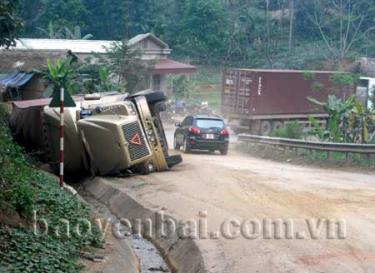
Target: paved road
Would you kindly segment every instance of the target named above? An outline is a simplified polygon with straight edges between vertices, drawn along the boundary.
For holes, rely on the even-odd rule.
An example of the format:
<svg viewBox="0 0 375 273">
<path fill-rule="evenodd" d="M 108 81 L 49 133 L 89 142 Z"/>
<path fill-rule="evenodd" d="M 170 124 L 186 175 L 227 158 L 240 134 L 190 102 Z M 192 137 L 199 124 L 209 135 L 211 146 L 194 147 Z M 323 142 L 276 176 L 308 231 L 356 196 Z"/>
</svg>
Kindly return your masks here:
<svg viewBox="0 0 375 273">
<path fill-rule="evenodd" d="M 291 165 L 254 158 L 231 150 L 228 156 L 222 156 L 218 154 L 196 153 L 183 156 L 185 162 L 171 171 L 127 179 L 116 179 L 116 185 L 123 188 L 146 205 L 155 209 L 162 209 L 182 220 L 191 219 L 195 220 L 204 219 L 201 211 L 207 211 L 208 231 L 213 232 L 222 229 L 226 232 L 219 233 L 219 239 L 202 239 L 198 241 L 213 272 L 247 273 L 252 272 L 375 272 L 375 174 L 357 173 Z M 278 231 L 269 233 L 272 226 L 267 221 L 279 220 L 293 228 L 291 234 L 275 238 Z M 237 236 L 242 227 L 245 236 Z M 224 235 L 236 236 L 239 238 L 227 239 Z"/>
</svg>

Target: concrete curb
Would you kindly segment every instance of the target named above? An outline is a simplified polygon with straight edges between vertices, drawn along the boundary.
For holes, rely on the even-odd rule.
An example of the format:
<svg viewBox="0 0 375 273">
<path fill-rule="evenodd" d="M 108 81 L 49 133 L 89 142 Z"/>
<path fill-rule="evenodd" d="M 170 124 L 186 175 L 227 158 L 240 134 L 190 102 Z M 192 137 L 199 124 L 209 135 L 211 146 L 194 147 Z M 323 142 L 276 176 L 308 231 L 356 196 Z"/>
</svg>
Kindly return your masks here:
<svg viewBox="0 0 375 273">
<path fill-rule="evenodd" d="M 85 265 L 84 273 L 93 273 L 97 272 L 108 273 L 114 273 L 122 271 L 125 267 L 127 273 L 141 273 L 139 261 L 129 241 L 130 240 L 117 240 L 112 234 L 108 234 L 105 239 L 105 249 L 101 251 L 98 249 L 96 254 L 102 254 L 106 257 L 103 262 L 97 263 L 87 260 L 82 261 Z M 88 204 L 86 200 L 72 187 L 66 184 L 65 184 L 63 189 L 69 194 L 76 198 L 83 203 Z M 58 183 L 58 179 L 56 178 L 56 179 Z"/>
<path fill-rule="evenodd" d="M 95 178 L 84 181 L 83 185 L 84 189 L 90 193 L 96 198 L 105 204 L 113 214 L 120 218 L 132 220 L 141 219 L 143 223 L 146 223 L 148 219 L 151 219 L 152 223 L 158 222 L 158 217 L 156 211 L 146 208 L 125 192 L 118 189 L 102 178 Z M 173 270 L 182 273 L 204 273 L 208 272 L 205 266 L 204 260 L 201 252 L 195 241 L 190 238 L 183 239 L 178 237 L 178 234 L 175 233 L 171 236 L 166 237 L 160 236 L 161 232 L 159 225 L 155 225 L 155 232 L 152 232 L 150 240 L 158 247 L 166 258 Z M 178 224 L 177 220 L 165 214 L 165 221 L 173 221 Z"/>
</svg>

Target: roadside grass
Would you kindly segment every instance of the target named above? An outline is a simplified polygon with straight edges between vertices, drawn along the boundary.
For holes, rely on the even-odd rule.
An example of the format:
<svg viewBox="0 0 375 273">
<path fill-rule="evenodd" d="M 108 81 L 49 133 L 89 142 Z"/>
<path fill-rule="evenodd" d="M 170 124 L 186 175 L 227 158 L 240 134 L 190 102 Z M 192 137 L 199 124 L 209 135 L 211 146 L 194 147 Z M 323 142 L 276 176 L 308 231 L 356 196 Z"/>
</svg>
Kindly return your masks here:
<svg viewBox="0 0 375 273">
<path fill-rule="evenodd" d="M 324 151 L 312 151 L 305 149 L 286 149 L 279 147 L 273 147 L 268 145 L 252 144 L 247 145 L 243 143 L 240 143 L 235 146 L 236 150 L 253 156 L 280 162 L 286 162 L 299 165 L 309 165 L 323 167 L 344 168 L 348 168 L 368 170 L 375 170 L 375 158 L 366 158 L 358 154 L 350 154 L 350 160 L 347 160 L 345 153 L 337 152 L 331 152 L 330 156 Z"/>
<path fill-rule="evenodd" d="M 60 189 L 57 181 L 54 177 L 34 168 L 29 159 L 20 146 L 13 142 L 7 123 L 7 113 L 0 104 L 0 207 L 2 215 L 0 225 L 0 272 L 80 272 L 83 266 L 79 264 L 79 252 L 89 247 L 98 247 L 102 245 L 100 230 L 94 225 L 83 224 L 82 219 L 91 220 L 90 208 L 82 203 L 75 197 Z M 37 233 L 33 230 L 34 222 L 34 213 L 39 220 L 36 227 Z M 16 224 L 10 222 L 12 218 L 21 220 Z M 79 232 L 74 232 L 72 227 L 80 227 Z M 48 223 L 48 230 L 43 227 L 43 223 Z M 70 230 L 66 223 L 69 223 Z"/>
</svg>

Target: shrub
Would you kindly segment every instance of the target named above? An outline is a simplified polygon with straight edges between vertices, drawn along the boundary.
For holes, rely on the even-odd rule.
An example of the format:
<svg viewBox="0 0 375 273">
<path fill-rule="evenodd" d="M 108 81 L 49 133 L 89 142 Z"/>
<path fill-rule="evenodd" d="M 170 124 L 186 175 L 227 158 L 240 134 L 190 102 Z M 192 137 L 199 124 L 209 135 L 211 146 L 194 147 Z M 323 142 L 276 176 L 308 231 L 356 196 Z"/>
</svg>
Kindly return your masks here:
<svg viewBox="0 0 375 273">
<path fill-rule="evenodd" d="M 81 272 L 82 266 L 76 264 L 77 257 L 75 248 L 71 246 L 68 242 L 64 242 L 58 241 L 47 235 L 35 235 L 31 231 L 20 229 L 13 229 L 5 227 L 0 227 L 0 238 L 3 243 L 0 249 L 0 272 L 7 272 L 11 273 L 22 272 L 68 272 L 72 273 Z"/>
<path fill-rule="evenodd" d="M 300 124 L 296 122 L 289 122 L 291 123 L 286 123 L 284 127 L 277 129 L 273 130 L 273 131 L 271 134 L 272 136 L 277 137 L 284 138 L 297 139 L 301 139 L 303 134 L 303 132 L 302 128 Z"/>
<path fill-rule="evenodd" d="M 90 220 L 90 208 L 82 203 L 75 197 L 60 189 L 58 182 L 54 177 L 36 169 L 31 165 L 20 146 L 13 142 L 7 123 L 7 113 L 0 104 L 0 210 L 16 211 L 22 217 L 28 219 L 30 224 L 31 215 L 36 212 L 38 219 L 45 219 L 48 224 L 48 234 L 36 235 L 28 228 L 13 228 L 0 225 L 0 272 L 79 272 L 82 266 L 77 263 L 79 256 L 79 251 L 89 246 L 101 246 L 102 241 L 100 232 L 96 225 L 89 226 L 82 224 L 81 219 Z M 67 233 L 66 226 L 61 220 L 68 220 L 70 227 L 80 227 L 80 234 L 71 230 Z"/>
<path fill-rule="evenodd" d="M 8 128 L 7 118 L 7 114 L 4 107 L 0 106 L 0 170 L 0 208 L 17 211 L 21 215 L 26 217 L 31 215 L 34 195 L 35 193 L 30 184 L 31 169 L 28 164 L 20 146 L 16 145 L 13 141 Z"/>
</svg>

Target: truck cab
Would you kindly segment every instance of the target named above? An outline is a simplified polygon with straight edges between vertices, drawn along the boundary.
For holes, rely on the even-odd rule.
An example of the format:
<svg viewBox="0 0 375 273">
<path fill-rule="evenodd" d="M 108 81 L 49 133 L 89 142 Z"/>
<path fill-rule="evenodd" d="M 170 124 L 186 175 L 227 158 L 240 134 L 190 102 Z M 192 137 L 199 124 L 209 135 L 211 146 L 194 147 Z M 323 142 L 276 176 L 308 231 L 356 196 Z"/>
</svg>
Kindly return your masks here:
<svg viewBox="0 0 375 273">
<path fill-rule="evenodd" d="M 181 155 L 170 156 L 162 122 L 160 118 L 160 112 L 164 110 L 166 98 L 163 93 L 147 90 L 132 95 L 115 93 L 107 93 L 92 95 L 79 95 L 73 97 L 77 107 L 66 108 L 64 114 L 65 136 L 64 140 L 65 152 L 65 170 L 67 174 L 75 174 L 89 171 L 92 175 L 113 175 L 130 172 L 135 173 L 147 174 L 153 171 L 165 171 L 182 161 Z M 58 167 L 60 146 L 59 140 L 60 114 L 59 108 L 48 107 L 49 99 L 22 102 L 22 105 L 14 105 L 12 116 L 14 132 L 18 132 L 20 140 L 24 143 L 36 143 L 32 149 L 43 151 L 45 161 L 49 163 L 53 170 L 57 171 Z M 33 117 L 31 123 L 28 117 Z"/>
</svg>

